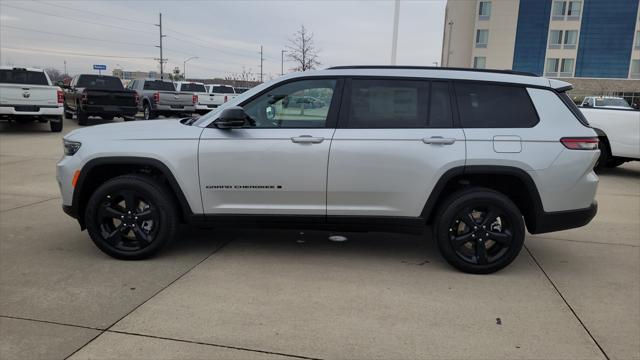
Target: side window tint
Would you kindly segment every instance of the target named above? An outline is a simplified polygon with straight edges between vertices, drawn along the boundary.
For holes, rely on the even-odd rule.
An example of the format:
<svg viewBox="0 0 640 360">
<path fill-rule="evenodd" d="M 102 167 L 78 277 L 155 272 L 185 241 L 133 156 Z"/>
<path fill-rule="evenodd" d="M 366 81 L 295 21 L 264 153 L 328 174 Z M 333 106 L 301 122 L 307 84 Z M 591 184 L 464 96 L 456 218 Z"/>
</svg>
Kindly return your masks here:
<svg viewBox="0 0 640 360">
<path fill-rule="evenodd" d="M 349 128 L 422 128 L 426 126 L 427 122 L 428 82 L 424 81 L 396 80 L 376 80 L 354 79 L 351 84 L 348 125 Z"/>
<path fill-rule="evenodd" d="M 461 123 L 463 128 L 526 128 L 535 126 L 538 122 L 538 117 L 533 105 L 525 88 L 520 86 L 498 85 L 479 83 L 456 83 L 455 88 Z"/>
<path fill-rule="evenodd" d="M 243 105 L 246 113 L 251 119 L 251 126 L 262 128 L 321 128 L 325 127 L 337 80 L 331 79 L 319 79 L 317 80 L 304 80 L 288 83 L 272 89 Z"/>
<path fill-rule="evenodd" d="M 429 120 L 428 127 L 433 128 L 448 128 L 452 127 L 452 122 L 451 101 L 449 89 L 449 83 L 435 81 L 431 83 L 431 96 L 429 114 Z"/>
</svg>

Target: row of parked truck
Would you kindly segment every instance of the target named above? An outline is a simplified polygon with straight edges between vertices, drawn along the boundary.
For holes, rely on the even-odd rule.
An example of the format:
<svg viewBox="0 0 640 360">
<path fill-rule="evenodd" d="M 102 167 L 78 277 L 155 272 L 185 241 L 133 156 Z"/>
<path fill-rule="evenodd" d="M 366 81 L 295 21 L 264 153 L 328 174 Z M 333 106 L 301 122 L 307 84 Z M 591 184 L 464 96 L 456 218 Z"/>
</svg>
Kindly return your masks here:
<svg viewBox="0 0 640 360">
<path fill-rule="evenodd" d="M 203 114 L 237 96 L 236 89 L 231 86 L 219 84 L 207 85 L 197 82 L 180 81 L 175 83 L 167 80 L 153 79 L 133 80 L 125 87 L 119 78 L 107 75 L 83 74 L 74 76 L 69 83 L 59 82 L 53 85 L 47 73 L 41 69 L 1 66 L 0 71 L 0 119 L 18 122 L 27 122 L 35 120 L 42 122 L 49 122 L 53 132 L 62 131 L 62 120 L 64 116 L 71 118 L 75 115 L 80 125 L 87 125 L 91 116 L 98 116 L 107 121 L 120 116 L 126 121 L 134 119 L 139 112 L 143 113 L 145 119 L 154 119 L 161 115 L 168 116 L 190 116 L 194 113 Z"/>
</svg>

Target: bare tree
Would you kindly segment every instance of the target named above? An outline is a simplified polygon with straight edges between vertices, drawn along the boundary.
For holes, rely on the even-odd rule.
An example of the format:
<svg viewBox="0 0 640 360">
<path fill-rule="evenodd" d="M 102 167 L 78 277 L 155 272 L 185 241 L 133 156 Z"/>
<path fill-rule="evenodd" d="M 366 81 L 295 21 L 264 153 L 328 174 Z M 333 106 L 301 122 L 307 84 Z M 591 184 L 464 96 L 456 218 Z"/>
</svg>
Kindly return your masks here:
<svg viewBox="0 0 640 360">
<path fill-rule="evenodd" d="M 69 75 L 63 73 L 57 69 L 52 67 L 48 67 L 44 69 L 51 81 L 54 83 L 57 81 L 61 81 L 65 79 Z"/>
<path fill-rule="evenodd" d="M 300 29 L 294 34 L 293 38 L 289 39 L 289 44 L 286 45 L 287 51 L 287 58 L 297 64 L 292 70 L 301 71 L 313 70 L 317 66 L 321 64 L 318 60 L 318 54 L 319 50 L 315 48 L 313 36 L 313 33 L 308 32 L 304 25 L 301 25 Z"/>
</svg>

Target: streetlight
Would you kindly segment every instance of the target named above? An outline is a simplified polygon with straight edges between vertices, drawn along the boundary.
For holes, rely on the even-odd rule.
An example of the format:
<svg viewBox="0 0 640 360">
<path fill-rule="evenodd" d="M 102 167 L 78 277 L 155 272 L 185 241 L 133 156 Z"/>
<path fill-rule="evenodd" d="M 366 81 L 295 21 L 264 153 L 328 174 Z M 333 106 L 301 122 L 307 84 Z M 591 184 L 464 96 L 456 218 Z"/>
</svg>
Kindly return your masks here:
<svg viewBox="0 0 640 360">
<path fill-rule="evenodd" d="M 449 64 L 449 60 L 451 53 L 451 45 L 452 31 L 452 27 L 454 23 L 452 19 L 448 22 L 449 28 L 449 33 L 447 49 L 447 54 L 446 65 L 448 68 Z"/>
<path fill-rule="evenodd" d="M 183 75 L 185 81 L 186 79 L 186 63 L 191 60 L 200 58 L 196 56 L 192 57 L 191 57 L 185 60 L 184 59 L 183 66 Z"/>
<path fill-rule="evenodd" d="M 285 75 L 284 74 L 284 69 L 283 71 L 284 67 L 283 68 L 284 61 L 284 53 L 288 52 L 285 50 L 281 50 L 281 76 Z"/>
</svg>

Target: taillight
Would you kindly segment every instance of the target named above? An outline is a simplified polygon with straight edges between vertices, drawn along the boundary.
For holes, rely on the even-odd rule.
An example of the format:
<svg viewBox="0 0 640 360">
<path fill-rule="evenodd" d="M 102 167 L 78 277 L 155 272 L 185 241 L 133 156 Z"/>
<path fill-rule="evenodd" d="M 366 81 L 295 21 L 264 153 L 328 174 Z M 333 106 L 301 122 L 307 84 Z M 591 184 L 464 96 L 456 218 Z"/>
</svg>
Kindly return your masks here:
<svg viewBox="0 0 640 360">
<path fill-rule="evenodd" d="M 595 137 L 566 137 L 559 140 L 566 148 L 574 150 L 593 150 L 598 149 L 599 138 Z"/>
<path fill-rule="evenodd" d="M 160 96 L 159 92 L 155 92 L 153 95 L 153 99 L 155 103 L 159 103 L 160 97 Z"/>
<path fill-rule="evenodd" d="M 224 97 L 224 102 L 227 102 L 228 101 L 228 97 L 226 94 Z"/>
<path fill-rule="evenodd" d="M 64 94 L 62 90 L 57 90 L 57 103 L 59 104 L 63 104 L 64 102 Z"/>
<path fill-rule="evenodd" d="M 193 104 L 197 104 L 198 100 L 198 96 L 194 94 L 192 97 L 192 100 Z"/>
<path fill-rule="evenodd" d="M 88 96 L 86 90 L 86 89 L 82 92 L 81 97 L 81 102 L 86 103 L 88 100 Z"/>
</svg>

